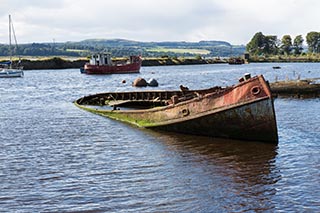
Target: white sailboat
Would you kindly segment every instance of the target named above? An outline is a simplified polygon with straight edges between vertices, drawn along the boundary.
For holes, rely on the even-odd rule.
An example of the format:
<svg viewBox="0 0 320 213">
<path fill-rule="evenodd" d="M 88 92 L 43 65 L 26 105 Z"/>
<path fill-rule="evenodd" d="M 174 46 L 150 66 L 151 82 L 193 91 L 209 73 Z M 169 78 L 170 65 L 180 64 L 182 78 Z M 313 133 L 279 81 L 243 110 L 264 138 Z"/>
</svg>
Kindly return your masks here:
<svg viewBox="0 0 320 213">
<path fill-rule="evenodd" d="M 13 32 L 13 37 L 15 41 L 15 46 L 14 50 L 16 50 L 17 46 L 17 40 L 16 38 L 14 29 L 13 24 L 11 19 L 11 15 L 9 15 L 9 47 L 10 57 L 10 61 L 6 62 L 0 62 L 0 78 L 22 77 L 24 76 L 24 74 L 21 66 L 20 65 L 20 58 L 18 64 L 15 66 L 13 65 L 12 60 L 13 51 L 12 50 L 12 41 L 11 43 L 12 38 L 12 34 Z"/>
</svg>

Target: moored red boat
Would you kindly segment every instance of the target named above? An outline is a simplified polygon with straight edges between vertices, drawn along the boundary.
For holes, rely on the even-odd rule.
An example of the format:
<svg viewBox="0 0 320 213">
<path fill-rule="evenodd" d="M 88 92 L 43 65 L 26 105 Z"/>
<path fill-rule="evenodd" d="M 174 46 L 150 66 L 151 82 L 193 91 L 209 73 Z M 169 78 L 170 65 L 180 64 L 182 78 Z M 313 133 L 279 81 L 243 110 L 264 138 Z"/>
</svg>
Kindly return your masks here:
<svg viewBox="0 0 320 213">
<path fill-rule="evenodd" d="M 269 85 L 262 76 L 251 77 L 247 74 L 246 77 L 242 78 L 239 84 L 225 88 L 217 87 L 201 90 L 189 90 L 181 86 L 181 90 L 173 91 L 147 91 L 125 92 L 112 92 L 96 94 L 83 97 L 75 101 L 75 105 L 85 110 L 104 116 L 132 124 L 141 127 L 170 131 L 189 134 L 257 141 L 262 141 L 274 143 L 278 143 L 278 137 L 274 107 Z"/>
<path fill-rule="evenodd" d="M 110 54 L 102 53 L 98 53 L 100 54 L 95 54 L 91 56 L 90 62 L 85 64 L 83 69 L 80 69 L 81 73 L 92 74 L 115 74 L 134 73 L 139 73 L 142 61 L 141 57 L 139 56 L 130 56 L 129 60 L 114 62 L 111 60 L 111 56 Z"/>
</svg>

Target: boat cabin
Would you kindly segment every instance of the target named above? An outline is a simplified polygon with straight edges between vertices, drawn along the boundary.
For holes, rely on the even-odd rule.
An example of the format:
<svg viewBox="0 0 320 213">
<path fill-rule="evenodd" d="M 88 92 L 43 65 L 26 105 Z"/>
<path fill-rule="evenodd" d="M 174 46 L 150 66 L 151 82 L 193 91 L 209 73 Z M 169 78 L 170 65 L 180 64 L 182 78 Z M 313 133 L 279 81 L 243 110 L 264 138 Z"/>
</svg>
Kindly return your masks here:
<svg viewBox="0 0 320 213">
<path fill-rule="evenodd" d="M 90 63 L 92 65 L 112 65 L 111 54 L 107 53 L 96 53 L 98 54 L 94 54 L 91 56 Z"/>
</svg>

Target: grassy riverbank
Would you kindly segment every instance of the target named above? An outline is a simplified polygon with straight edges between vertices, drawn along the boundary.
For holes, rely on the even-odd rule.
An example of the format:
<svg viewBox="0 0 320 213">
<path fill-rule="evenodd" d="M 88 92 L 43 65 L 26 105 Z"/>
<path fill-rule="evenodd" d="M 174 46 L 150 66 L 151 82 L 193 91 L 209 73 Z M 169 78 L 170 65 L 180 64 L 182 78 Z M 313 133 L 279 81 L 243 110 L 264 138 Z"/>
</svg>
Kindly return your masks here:
<svg viewBox="0 0 320 213">
<path fill-rule="evenodd" d="M 54 58 L 42 57 L 44 58 L 39 57 L 35 58 L 34 57 L 30 58 L 26 58 L 22 59 L 20 65 L 24 67 L 24 70 L 31 70 L 38 69 L 36 70 L 45 69 L 59 69 L 78 68 L 83 67 L 85 63 L 89 62 L 89 58 L 81 58 L 59 57 L 52 57 Z M 159 58 L 143 58 L 142 66 L 153 66 L 176 65 L 181 65 L 204 64 L 210 64 L 223 63 L 227 63 L 227 61 L 219 58 L 210 58 L 206 59 L 199 57 L 182 58 L 170 57 L 161 57 Z M 124 58 L 114 58 L 111 60 L 116 61 Z M 2 58 L 0 61 L 7 61 L 9 58 Z M 16 63 L 18 62 L 18 59 L 14 59 L 13 62 Z"/>
<path fill-rule="evenodd" d="M 320 54 L 315 54 L 311 55 L 304 54 L 306 55 L 292 56 L 275 55 L 273 56 L 250 56 L 249 62 L 260 62 L 258 63 L 268 62 L 272 63 L 272 62 L 276 63 L 287 62 L 320 62 Z"/>
<path fill-rule="evenodd" d="M 26 57 L 21 60 L 21 66 L 23 66 L 25 70 L 42 69 L 61 69 L 78 68 L 83 67 L 85 63 L 89 62 L 88 58 L 62 57 Z M 228 63 L 228 59 L 216 57 L 217 58 L 193 57 L 158 57 L 156 58 L 143 58 L 142 66 L 155 66 L 178 65 L 182 65 L 205 64 L 215 64 Z M 303 55 L 301 56 L 250 56 L 249 63 L 259 63 L 268 62 L 272 63 L 291 62 L 320 62 L 320 55 Z M 0 62 L 10 60 L 7 58 L 4 57 L 0 58 Z M 123 58 L 113 58 L 112 61 L 123 60 Z M 13 59 L 14 63 L 18 62 L 17 58 Z"/>
<path fill-rule="evenodd" d="M 191 57 L 185 58 L 169 57 L 163 57 L 159 58 L 143 58 L 142 65 L 143 66 L 153 66 L 172 65 L 183 65 L 202 64 L 210 64 L 227 63 L 227 61 L 219 58 L 211 58 Z"/>
</svg>

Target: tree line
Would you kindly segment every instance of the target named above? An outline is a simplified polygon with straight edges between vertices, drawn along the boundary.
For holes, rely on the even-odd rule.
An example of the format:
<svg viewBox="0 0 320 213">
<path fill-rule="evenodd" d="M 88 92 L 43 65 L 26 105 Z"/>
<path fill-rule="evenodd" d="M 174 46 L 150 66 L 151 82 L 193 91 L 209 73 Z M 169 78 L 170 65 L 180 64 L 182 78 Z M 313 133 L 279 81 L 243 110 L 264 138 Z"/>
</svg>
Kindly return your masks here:
<svg viewBox="0 0 320 213">
<path fill-rule="evenodd" d="M 171 49 L 203 49 L 208 51 L 209 53 L 202 56 L 209 57 L 218 57 L 216 56 L 224 57 L 243 54 L 245 50 L 245 45 L 235 46 L 223 41 L 211 41 L 189 42 L 142 42 L 119 39 L 103 40 L 91 39 L 78 42 L 52 43 L 39 43 L 21 44 L 15 47 L 10 52 L 9 45 L 4 44 L 0 44 L 0 56 L 9 56 L 11 52 L 15 56 L 64 56 L 83 57 L 87 57 L 91 55 L 91 53 L 98 52 L 108 52 L 115 57 L 121 57 L 131 55 L 141 55 L 144 57 L 161 57 L 165 55 L 172 57 L 186 57 L 195 56 L 198 54 L 191 51 L 192 52 L 171 52 Z M 169 49 L 166 51 L 151 51 L 156 48 L 165 49 Z"/>
<path fill-rule="evenodd" d="M 261 32 L 257 32 L 246 46 L 247 52 L 253 55 L 299 55 L 305 52 L 303 44 L 304 40 L 303 35 L 298 35 L 292 39 L 291 35 L 284 35 L 281 40 L 276 37 L 278 36 L 272 35 L 265 35 Z M 307 51 L 309 53 L 320 53 L 320 32 L 311 31 L 306 35 Z"/>
</svg>

